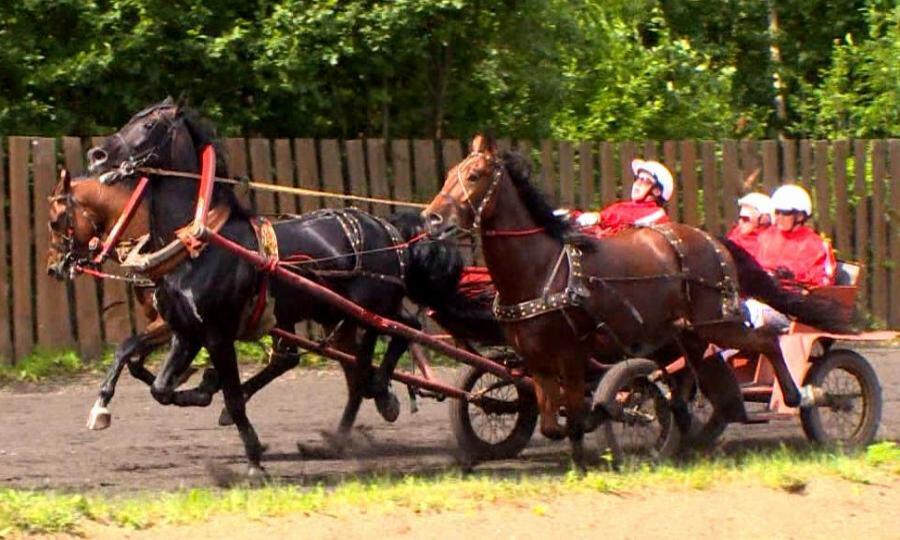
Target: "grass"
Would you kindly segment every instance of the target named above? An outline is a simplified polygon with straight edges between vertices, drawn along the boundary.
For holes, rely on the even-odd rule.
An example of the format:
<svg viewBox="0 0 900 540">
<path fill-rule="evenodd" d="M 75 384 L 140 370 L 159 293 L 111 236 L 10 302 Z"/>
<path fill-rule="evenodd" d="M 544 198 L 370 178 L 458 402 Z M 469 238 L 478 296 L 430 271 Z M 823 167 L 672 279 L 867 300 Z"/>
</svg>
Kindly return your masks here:
<svg viewBox="0 0 900 540">
<path fill-rule="evenodd" d="M 485 474 L 464 475 L 454 470 L 438 477 L 409 476 L 397 478 L 375 478 L 351 480 L 330 488 L 320 485 L 312 487 L 272 484 L 261 488 L 195 489 L 166 493 L 150 493 L 116 499 L 102 496 L 0 489 L 0 537 L 11 534 L 54 533 L 78 534 L 82 525 L 89 521 L 121 528 L 147 528 L 159 524 L 183 524 L 201 522 L 219 515 L 238 515 L 251 519 L 301 513 L 351 516 L 358 511 L 389 513 L 401 509 L 422 513 L 453 511 L 475 511 L 497 501 L 522 501 L 540 515 L 549 500 L 568 494 L 605 493 L 627 494 L 649 488 L 675 490 L 702 490 L 725 484 L 763 485 L 793 493 L 801 493 L 812 478 L 825 476 L 841 478 L 851 482 L 866 484 L 895 481 L 900 474 L 900 449 L 893 441 L 871 445 L 866 452 L 850 455 L 837 452 L 780 450 L 652 467 L 639 464 L 628 465 L 620 472 L 591 472 L 583 476 L 572 472 L 560 475 L 501 477 Z"/>
</svg>

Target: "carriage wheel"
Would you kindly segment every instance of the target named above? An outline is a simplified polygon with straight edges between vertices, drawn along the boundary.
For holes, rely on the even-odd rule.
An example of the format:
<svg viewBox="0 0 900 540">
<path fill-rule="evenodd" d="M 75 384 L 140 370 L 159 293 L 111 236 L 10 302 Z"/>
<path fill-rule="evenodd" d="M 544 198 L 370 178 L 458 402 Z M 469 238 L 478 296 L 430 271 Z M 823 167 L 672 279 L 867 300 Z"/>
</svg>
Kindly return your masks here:
<svg viewBox="0 0 900 540">
<path fill-rule="evenodd" d="M 533 393 L 520 389 L 517 385 L 475 367 L 470 367 L 460 372 L 455 385 L 466 392 L 478 396 L 478 401 L 452 400 L 450 404 L 450 416 L 451 428 L 466 459 L 473 462 L 514 458 L 526 447 L 532 436 L 537 422 L 538 413 Z"/>
<path fill-rule="evenodd" d="M 850 448 L 864 446 L 873 440 L 878 429 L 882 410 L 882 398 L 880 385 L 876 374 L 866 359 L 857 353 L 849 350 L 837 349 L 830 351 L 820 360 L 812 364 L 803 383 L 821 388 L 825 393 L 827 404 L 801 409 L 801 420 L 804 431 L 809 439 L 822 444 L 835 444 Z"/>
<path fill-rule="evenodd" d="M 670 390 L 663 381 L 651 381 L 650 376 L 660 369 L 655 362 L 645 359 L 629 359 L 614 366 L 602 377 L 594 402 L 603 403 L 612 418 L 596 431 L 601 451 L 611 450 L 614 459 L 620 463 L 625 456 L 654 461 L 670 458 L 678 451 L 681 437 L 669 399 Z"/>
</svg>

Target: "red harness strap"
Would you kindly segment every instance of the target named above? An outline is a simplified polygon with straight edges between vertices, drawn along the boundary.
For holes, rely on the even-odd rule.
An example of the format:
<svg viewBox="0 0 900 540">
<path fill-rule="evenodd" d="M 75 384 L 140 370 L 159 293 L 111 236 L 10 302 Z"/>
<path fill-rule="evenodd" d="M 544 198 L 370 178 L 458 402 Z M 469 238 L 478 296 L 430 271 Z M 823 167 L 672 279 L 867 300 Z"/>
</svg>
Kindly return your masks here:
<svg viewBox="0 0 900 540">
<path fill-rule="evenodd" d="M 140 200 L 149 182 L 148 177 L 142 176 L 138 185 L 131 195 L 123 211 L 118 218 L 111 230 L 99 253 L 94 258 L 92 262 L 100 264 L 105 260 L 109 253 L 119 242 L 121 237 L 132 218 L 140 202 Z"/>
</svg>

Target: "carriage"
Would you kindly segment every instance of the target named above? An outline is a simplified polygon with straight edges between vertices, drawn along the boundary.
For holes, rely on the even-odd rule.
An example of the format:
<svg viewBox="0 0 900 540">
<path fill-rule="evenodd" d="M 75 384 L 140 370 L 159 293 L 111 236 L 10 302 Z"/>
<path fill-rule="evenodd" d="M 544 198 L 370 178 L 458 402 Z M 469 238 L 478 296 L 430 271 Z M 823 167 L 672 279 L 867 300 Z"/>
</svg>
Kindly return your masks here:
<svg viewBox="0 0 900 540">
<path fill-rule="evenodd" d="M 528 443 L 540 416 L 542 433 L 549 436 L 562 435 L 556 417 L 575 418 L 576 434 L 568 433 L 579 464 L 580 441 L 585 432 L 596 431 L 602 444 L 617 454 L 631 450 L 631 432 L 650 433 L 635 444 L 656 456 L 670 456 L 678 447 L 682 432 L 699 437 L 720 431 L 726 420 L 715 415 L 702 418 L 702 380 L 695 380 L 691 359 L 662 364 L 655 358 L 589 358 L 570 374 L 578 384 L 568 385 L 556 375 L 532 371 L 518 354 L 496 349 L 482 354 L 470 338 L 432 335 L 408 323 L 369 310 L 317 281 L 288 269 L 263 248 L 264 237 L 260 235 L 255 249 L 218 230 L 212 211 L 215 185 L 223 180 L 215 176 L 216 161 L 211 146 L 197 151 L 199 174 L 186 174 L 184 170 L 148 169 L 145 161 L 160 148 L 152 147 L 144 154 L 129 146 L 124 166 L 112 172 L 121 177 L 143 173 L 200 180 L 181 195 L 193 193 L 197 203 L 191 224 L 178 223 L 177 240 L 149 255 L 142 254 L 129 264 L 142 273 L 170 255 L 166 249 L 182 254 L 179 263 L 197 257 L 207 244 L 236 256 L 262 275 L 270 276 L 372 331 L 411 342 L 414 364 L 419 373 L 390 370 L 391 378 L 409 387 L 411 397 L 451 398 L 450 425 L 468 461 L 515 457 Z M 831 343 L 845 336 L 827 333 L 794 332 L 781 338 L 790 372 L 785 370 L 777 350 L 768 349 L 774 371 L 758 358 L 739 365 L 737 356 L 729 362 L 732 369 L 740 378 L 753 371 L 753 378 L 746 380 L 741 394 L 748 402 L 766 395 L 778 415 L 788 412 L 784 403 L 798 404 L 801 398 L 795 384 L 808 381 L 821 391 L 802 411 L 804 426 L 815 440 L 863 445 L 872 439 L 880 413 L 880 390 L 870 366 L 853 352 L 829 351 Z M 555 293 L 508 308 L 493 306 L 508 321 L 534 321 L 533 314 L 558 313 L 573 332 L 576 324 L 564 310 L 583 302 L 593 278 L 587 276 L 588 287 L 579 282 L 581 254 L 577 247 L 566 244 L 544 289 L 548 292 L 555 279 L 567 285 L 562 293 Z M 226 405 L 241 434 L 253 471 L 259 464 L 261 447 L 236 396 L 242 390 L 230 365 L 233 361 L 233 351 L 217 364 L 215 351 L 211 351 L 216 367 L 228 368 L 227 378 L 220 386 L 225 393 Z M 495 159 L 484 175 L 456 179 L 470 209 L 475 229 L 502 176 Z M 715 282 L 698 277 L 689 285 L 711 290 L 714 310 L 729 311 L 737 292 L 737 277 L 729 275 L 720 249 L 704 232 L 687 231 L 703 245 L 712 245 L 725 274 Z M 278 326 L 270 332 L 276 338 L 338 361 L 351 372 L 361 359 L 327 342 L 316 342 Z M 689 253 L 680 245 L 687 242 L 670 231 L 654 231 L 662 245 L 672 247 L 681 271 L 661 276 L 676 283 L 667 289 L 679 294 L 688 287 L 684 276 Z M 438 381 L 422 353 L 421 346 L 468 365 L 453 385 Z M 858 427 L 848 435 L 832 434 L 823 428 L 822 412 L 841 414 L 855 411 L 852 401 L 859 400 L 864 413 Z M 848 372 L 859 382 L 860 392 L 842 393 L 840 388 L 822 392 L 831 374 L 840 369 Z M 464 183 L 481 179 L 481 203 L 476 207 Z M 623 346 L 615 329 L 607 331 L 605 345 L 628 351 L 639 350 Z M 497 236 L 520 237 L 537 233 L 544 227 L 497 232 Z M 604 288 L 619 280 L 659 280 L 660 275 L 633 276 L 607 278 Z M 161 388 L 153 382 L 154 397 L 172 402 L 172 388 Z M 108 252 L 125 224 L 113 228 L 100 253 Z M 169 120 L 162 122 L 167 144 L 178 124 Z M 702 329 L 710 322 L 684 320 L 686 330 Z M 728 322 L 730 331 L 741 330 L 732 319 L 712 319 L 713 324 Z M 548 381 L 551 394 L 563 387 L 565 402 L 547 395 Z M 187 349 L 179 358 L 182 372 L 192 357 Z M 167 372 L 169 383 L 178 379 L 178 366 Z M 673 341 L 688 357 L 689 342 Z M 428 225 L 440 225 L 440 216 L 432 211 Z M 189 298 L 195 322 L 205 323 Z M 871 334 L 856 336 L 852 339 L 885 339 Z M 569 277 L 557 272 L 564 261 Z M 443 191 L 435 200 L 454 198 Z M 394 242 L 395 251 L 410 242 Z M 68 190 L 59 196 L 71 202 Z M 156 125 L 140 120 L 145 129 Z M 137 186 L 148 186 L 145 178 Z M 787 384 L 792 392 L 781 390 Z"/>
</svg>

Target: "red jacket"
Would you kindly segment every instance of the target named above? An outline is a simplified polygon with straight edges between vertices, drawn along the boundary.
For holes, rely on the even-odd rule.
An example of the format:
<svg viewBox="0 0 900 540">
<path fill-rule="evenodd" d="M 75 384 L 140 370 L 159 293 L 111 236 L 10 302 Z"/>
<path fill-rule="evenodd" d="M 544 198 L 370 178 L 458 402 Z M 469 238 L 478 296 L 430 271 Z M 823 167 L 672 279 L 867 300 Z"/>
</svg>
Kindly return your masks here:
<svg viewBox="0 0 900 540">
<path fill-rule="evenodd" d="M 759 236 L 765 229 L 760 229 L 758 228 L 746 234 L 742 234 L 740 231 L 740 226 L 736 225 L 727 235 L 727 238 L 744 249 L 754 258 L 758 258 L 759 240 Z"/>
<path fill-rule="evenodd" d="M 778 276 L 786 286 L 800 286 L 806 288 L 834 284 L 835 279 L 836 263 L 833 251 L 829 242 L 821 237 L 812 229 L 806 226 L 802 226 L 792 231 L 784 232 L 775 226 L 771 226 L 759 235 L 757 257 L 758 262 L 767 270 L 774 273 L 780 268 L 787 269 L 793 276 Z"/>
<path fill-rule="evenodd" d="M 587 226 L 582 229 L 582 233 L 600 237 L 612 235 L 630 227 L 637 226 L 667 223 L 670 221 L 665 209 L 654 202 L 636 202 L 628 200 L 614 203 L 601 211 L 599 215 L 599 220 L 596 224 Z M 573 219 L 582 213 L 573 213 Z"/>
</svg>

